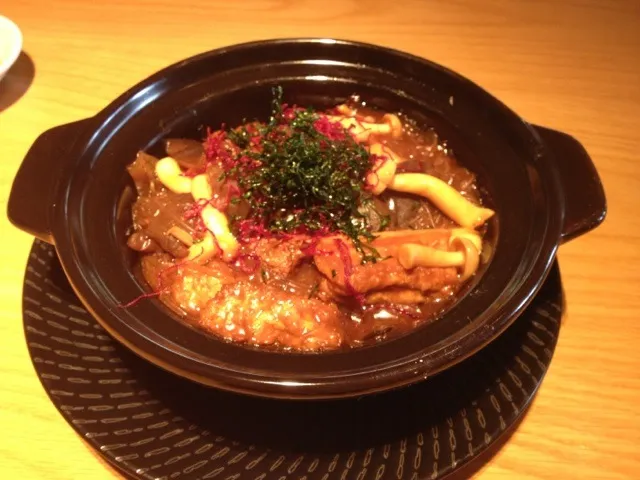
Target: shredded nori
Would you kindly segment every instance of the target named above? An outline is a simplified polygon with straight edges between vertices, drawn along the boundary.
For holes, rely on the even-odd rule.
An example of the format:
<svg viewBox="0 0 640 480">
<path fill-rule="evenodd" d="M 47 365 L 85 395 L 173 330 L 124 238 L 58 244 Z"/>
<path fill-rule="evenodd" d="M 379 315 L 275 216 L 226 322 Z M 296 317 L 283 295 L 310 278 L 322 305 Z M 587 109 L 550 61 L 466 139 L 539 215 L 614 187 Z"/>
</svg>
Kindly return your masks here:
<svg viewBox="0 0 640 480">
<path fill-rule="evenodd" d="M 224 175 L 235 180 L 251 208 L 247 220 L 257 223 L 263 230 L 272 234 L 289 233 L 340 232 L 349 237 L 365 261 L 376 261 L 377 253 L 368 243 L 374 238 L 366 217 L 357 210 L 359 206 L 370 199 L 371 195 L 365 188 L 365 178 L 372 166 L 371 154 L 338 123 L 328 123 L 327 118 L 311 109 L 291 108 L 282 103 L 282 87 L 274 89 L 271 117 L 268 123 L 245 124 L 227 133 L 227 138 L 238 147 L 233 165 Z"/>
</svg>

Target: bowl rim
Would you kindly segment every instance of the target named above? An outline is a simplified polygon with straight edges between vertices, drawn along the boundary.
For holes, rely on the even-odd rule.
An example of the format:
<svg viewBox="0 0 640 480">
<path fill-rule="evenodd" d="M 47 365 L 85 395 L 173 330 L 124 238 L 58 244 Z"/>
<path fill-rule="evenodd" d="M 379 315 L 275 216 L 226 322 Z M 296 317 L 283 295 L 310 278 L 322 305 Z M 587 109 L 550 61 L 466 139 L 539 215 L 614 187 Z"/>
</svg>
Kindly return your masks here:
<svg viewBox="0 0 640 480">
<path fill-rule="evenodd" d="M 18 58 L 22 50 L 23 40 L 23 36 L 21 31 L 17 24 L 7 17 L 0 14 L 0 31 L 5 31 L 1 28 L 3 24 L 7 27 L 6 31 L 10 32 L 10 36 L 8 38 L 13 47 L 8 56 L 3 59 L 0 59 L 0 75 L 5 74 L 11 68 Z"/>
</svg>

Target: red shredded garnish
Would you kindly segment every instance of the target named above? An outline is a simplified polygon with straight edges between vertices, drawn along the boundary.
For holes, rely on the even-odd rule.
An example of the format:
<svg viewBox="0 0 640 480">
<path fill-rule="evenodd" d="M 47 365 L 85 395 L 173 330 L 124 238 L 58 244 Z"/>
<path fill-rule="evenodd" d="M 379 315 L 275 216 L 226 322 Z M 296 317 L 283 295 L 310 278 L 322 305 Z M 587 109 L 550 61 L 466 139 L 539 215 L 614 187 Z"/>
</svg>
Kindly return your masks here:
<svg viewBox="0 0 640 480">
<path fill-rule="evenodd" d="M 315 256 L 318 252 L 318 244 L 320 239 L 318 238 L 312 238 L 309 243 L 300 249 L 302 254 L 306 256 L 307 257 L 311 257 Z"/>
<path fill-rule="evenodd" d="M 243 273 L 250 274 L 254 273 L 260 268 L 261 264 L 260 257 L 255 254 L 251 253 L 249 254 L 242 254 L 238 255 L 235 262 L 235 266 L 240 269 Z"/>
<path fill-rule="evenodd" d="M 236 227 L 238 240 L 245 243 L 257 238 L 270 238 L 272 235 L 270 231 L 266 229 L 263 223 L 261 223 L 256 219 L 245 219 L 237 222 Z"/>
<path fill-rule="evenodd" d="M 355 298 L 358 303 L 362 305 L 365 301 L 364 295 L 355 289 L 351 281 L 351 277 L 353 273 L 353 265 L 349 249 L 346 243 L 338 238 L 334 240 L 341 260 L 343 264 L 343 269 L 345 285 L 347 289 L 347 293 Z"/>
<path fill-rule="evenodd" d="M 311 257 L 319 255 L 324 256 L 331 255 L 334 253 L 331 251 L 320 250 L 318 247 L 319 241 L 323 238 L 333 234 L 327 225 L 324 225 L 321 229 L 314 231 L 308 231 L 304 233 L 309 237 L 309 241 L 306 245 L 301 248 L 301 252 L 307 257 Z"/>
<path fill-rule="evenodd" d="M 310 244 L 302 248 L 301 247 L 301 251 L 306 257 L 323 256 L 330 256 L 334 254 L 334 252 L 329 250 L 323 250 L 318 248 L 319 238 L 317 239 L 313 239 Z"/>
<path fill-rule="evenodd" d="M 349 118 L 353 118 L 355 125 L 350 125 L 346 130 L 350 133 L 353 138 L 357 140 L 358 134 L 354 134 L 354 130 L 358 127 L 364 131 L 359 133 L 363 133 L 370 130 L 371 129 L 365 129 L 360 119 L 356 117 L 347 117 Z"/>
<path fill-rule="evenodd" d="M 143 294 L 124 304 L 119 304 L 118 307 L 125 309 L 134 306 L 144 299 L 149 298 L 157 297 L 163 293 L 164 293 L 169 289 L 165 289 L 165 291 L 161 290 Z"/>
<path fill-rule="evenodd" d="M 325 136 L 330 140 L 344 140 L 346 136 L 344 127 L 338 122 L 331 121 L 326 115 L 321 115 L 314 123 L 314 128 L 320 133 Z"/>
<path fill-rule="evenodd" d="M 208 163 L 215 163 L 220 165 L 223 169 L 228 170 L 234 167 L 237 163 L 233 147 L 233 143 L 228 140 L 227 132 L 223 129 L 211 132 L 209 130 L 204 144 L 205 155 Z"/>
<path fill-rule="evenodd" d="M 224 195 L 217 195 L 209 202 L 212 206 L 218 210 L 223 211 L 227 210 L 230 204 L 233 199 L 239 197 L 242 192 L 239 188 L 236 181 L 230 180 L 225 183 L 223 188 L 224 192 Z"/>
<path fill-rule="evenodd" d="M 193 219 L 195 222 L 194 228 L 197 232 L 202 233 L 206 232 L 207 229 L 201 216 L 202 211 L 206 205 L 210 203 L 210 202 L 204 199 L 202 199 L 193 203 L 184 211 L 183 216 L 184 220 L 189 220 Z"/>
<path fill-rule="evenodd" d="M 367 181 L 365 184 L 365 189 L 370 191 L 375 189 L 378 185 L 379 181 L 379 177 L 377 173 L 387 161 L 392 161 L 389 157 L 373 154 L 370 155 L 372 167 L 370 173 L 375 179 L 375 183 L 371 183 L 369 177 L 367 177 Z"/>
<path fill-rule="evenodd" d="M 137 304 L 142 300 L 149 298 L 157 297 L 170 291 L 170 286 L 164 286 L 164 281 L 168 272 L 178 268 L 188 262 L 186 259 L 181 261 L 177 262 L 170 266 L 158 272 L 157 279 L 158 284 L 158 288 L 154 291 L 149 293 L 142 294 L 125 304 L 119 304 L 118 306 L 121 308 L 129 308 Z"/>
<path fill-rule="evenodd" d="M 200 200 L 193 203 L 187 208 L 185 210 L 183 214 L 183 218 L 187 220 L 194 218 L 200 217 L 203 208 L 208 202 L 205 200 Z"/>
<path fill-rule="evenodd" d="M 214 245 L 215 245 L 217 250 L 220 252 L 222 251 L 222 249 L 218 241 L 216 236 L 212 234 Z"/>
<path fill-rule="evenodd" d="M 233 166 L 238 165 L 242 167 L 243 172 L 255 170 L 261 166 L 261 162 L 255 158 L 253 158 L 247 155 L 242 155 L 235 159 Z"/>
<path fill-rule="evenodd" d="M 281 107 L 281 111 L 282 119 L 288 122 L 292 121 L 295 117 L 297 112 L 304 111 L 305 109 L 296 105 L 289 106 L 288 104 L 282 102 Z"/>
</svg>

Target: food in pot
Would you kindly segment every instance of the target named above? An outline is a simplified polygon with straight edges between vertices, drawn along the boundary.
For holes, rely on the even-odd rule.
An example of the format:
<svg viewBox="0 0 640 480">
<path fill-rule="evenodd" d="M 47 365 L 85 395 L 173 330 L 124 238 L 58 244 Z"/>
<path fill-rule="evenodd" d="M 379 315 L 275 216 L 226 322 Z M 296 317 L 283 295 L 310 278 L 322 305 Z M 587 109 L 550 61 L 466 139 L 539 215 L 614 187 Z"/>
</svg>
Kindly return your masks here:
<svg viewBox="0 0 640 480">
<path fill-rule="evenodd" d="M 251 121 L 240 126 L 209 131 L 203 142 L 190 139 L 166 139 L 166 156 L 159 159 L 141 151 L 128 169 L 139 195 L 132 207 L 133 226 L 127 245 L 140 253 L 141 274 L 161 301 L 195 325 L 228 341 L 284 350 L 311 352 L 354 347 L 392 337 L 438 317 L 454 300 L 464 284 L 476 274 L 482 256 L 486 223 L 495 213 L 482 205 L 474 173 L 459 165 L 452 152 L 433 129 L 424 129 L 400 113 L 381 112 L 367 107 L 356 95 L 338 107 L 322 112 L 281 103 L 281 91 L 276 89 L 271 118 L 266 122 Z"/>
</svg>

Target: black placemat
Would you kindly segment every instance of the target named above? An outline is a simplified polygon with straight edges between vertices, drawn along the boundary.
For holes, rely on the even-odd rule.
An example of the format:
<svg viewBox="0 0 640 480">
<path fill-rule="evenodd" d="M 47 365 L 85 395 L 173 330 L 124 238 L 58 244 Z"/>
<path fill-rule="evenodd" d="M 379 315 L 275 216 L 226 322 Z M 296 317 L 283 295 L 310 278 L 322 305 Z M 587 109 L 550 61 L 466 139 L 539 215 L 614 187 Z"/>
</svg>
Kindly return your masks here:
<svg viewBox="0 0 640 480">
<path fill-rule="evenodd" d="M 272 480 L 327 480 L 438 479 L 453 473 L 466 475 L 473 460 L 486 457 L 524 413 L 549 366 L 558 336 L 563 305 L 563 294 L 557 265 L 532 305 L 506 332 L 484 350 L 450 370 L 413 387 L 359 399 L 318 402 L 301 402 L 256 399 L 206 388 L 171 375 L 138 358 L 112 339 L 83 308 L 67 281 L 51 245 L 35 241 L 25 275 L 23 307 L 24 326 L 30 354 L 42 384 L 61 414 L 95 451 L 131 479 L 203 478 Z"/>
</svg>

